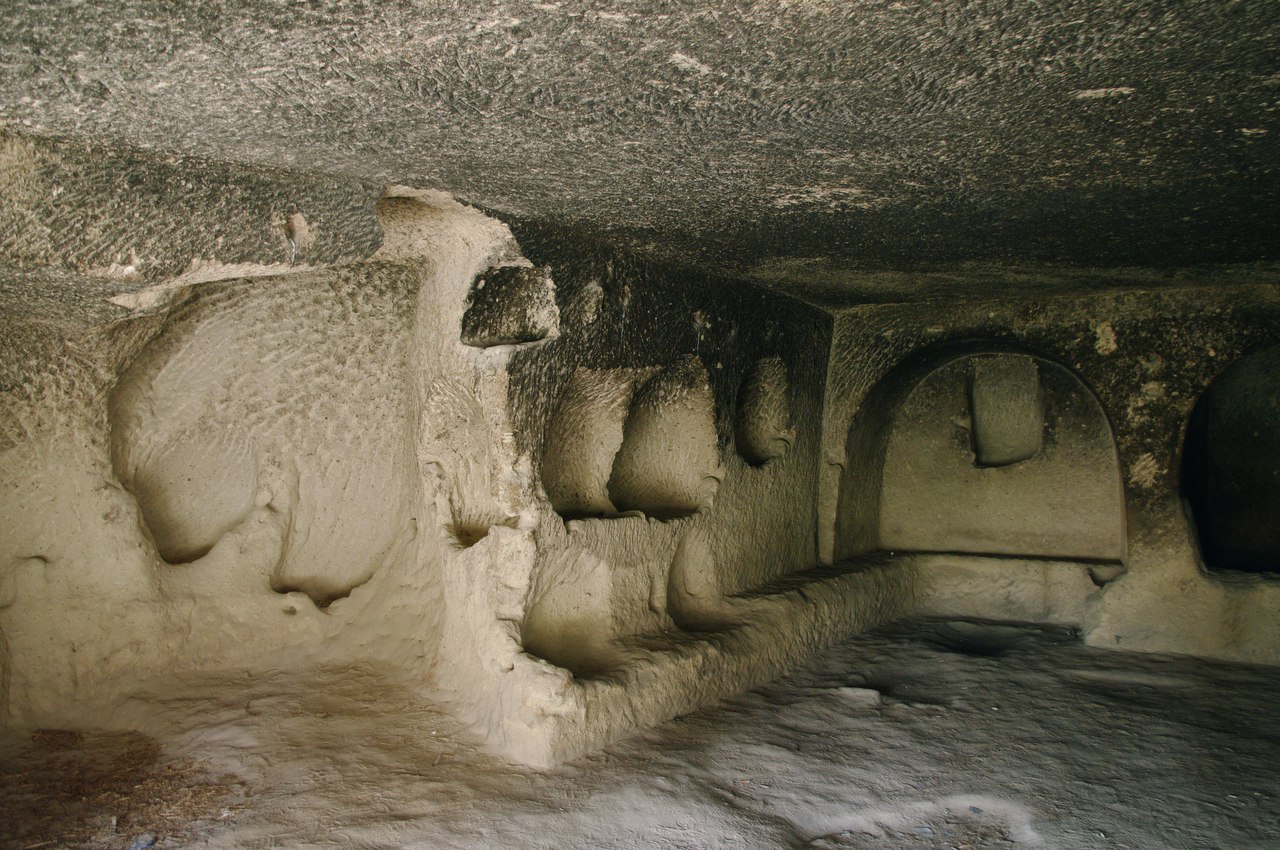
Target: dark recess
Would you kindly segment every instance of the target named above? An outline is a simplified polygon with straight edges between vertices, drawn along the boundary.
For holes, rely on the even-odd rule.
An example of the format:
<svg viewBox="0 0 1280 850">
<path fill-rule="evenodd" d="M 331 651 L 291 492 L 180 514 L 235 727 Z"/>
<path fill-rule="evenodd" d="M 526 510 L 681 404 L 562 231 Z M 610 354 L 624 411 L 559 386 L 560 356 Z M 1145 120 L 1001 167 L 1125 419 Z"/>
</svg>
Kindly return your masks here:
<svg viewBox="0 0 1280 850">
<path fill-rule="evenodd" d="M 1194 521 L 1204 565 L 1211 572 L 1228 571 L 1280 574 L 1280 347 L 1274 347 L 1243 358 L 1224 371 L 1208 388 L 1193 410 L 1187 430 L 1182 473 L 1182 494 Z"/>
</svg>

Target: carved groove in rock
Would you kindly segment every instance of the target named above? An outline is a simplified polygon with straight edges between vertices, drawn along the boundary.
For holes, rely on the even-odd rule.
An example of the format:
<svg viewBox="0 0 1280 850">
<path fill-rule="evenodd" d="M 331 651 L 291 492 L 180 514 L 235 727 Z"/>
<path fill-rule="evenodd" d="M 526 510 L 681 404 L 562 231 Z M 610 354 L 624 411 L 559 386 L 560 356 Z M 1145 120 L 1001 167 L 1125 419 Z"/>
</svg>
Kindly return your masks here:
<svg viewBox="0 0 1280 850">
<path fill-rule="evenodd" d="M 784 456 L 796 439 L 788 397 L 789 389 L 786 367 L 780 357 L 757 360 L 749 369 L 740 389 L 735 427 L 735 443 L 739 454 L 752 466 L 760 466 L 771 460 Z"/>
</svg>

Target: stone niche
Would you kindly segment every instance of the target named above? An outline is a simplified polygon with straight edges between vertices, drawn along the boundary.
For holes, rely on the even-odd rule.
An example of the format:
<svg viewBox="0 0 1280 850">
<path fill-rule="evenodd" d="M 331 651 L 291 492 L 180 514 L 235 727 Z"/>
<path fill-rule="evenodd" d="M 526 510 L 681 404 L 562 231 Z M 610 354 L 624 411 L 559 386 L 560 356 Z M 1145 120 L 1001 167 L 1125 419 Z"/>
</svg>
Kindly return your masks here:
<svg viewBox="0 0 1280 850">
<path fill-rule="evenodd" d="M 905 577 L 882 570 L 817 572 L 814 537 L 821 408 L 830 323 L 821 311 L 786 298 L 685 273 L 611 262 L 606 251 L 532 228 L 519 236 L 531 261 L 554 268 L 561 321 L 559 337 L 516 353 L 510 367 L 515 443 L 531 457 L 539 487 L 536 558 L 518 621 L 522 653 L 572 677 L 550 710 L 506 727 L 513 738 L 521 729 L 546 727 L 553 752 L 569 752 L 751 681 L 757 681 L 839 635 L 881 619 L 907 600 Z"/>
<path fill-rule="evenodd" d="M 704 365 L 691 356 L 664 368 L 576 369 L 552 414 L 541 468 L 544 488 L 555 511 L 565 518 L 616 517 L 630 512 L 667 520 L 691 515 L 711 504 L 722 474 L 714 418 L 714 400 Z"/>
<path fill-rule="evenodd" d="M 1194 523 L 1203 564 L 1209 571 L 1280 575 L 1280 348 L 1271 348 L 1246 356 L 1229 366 L 1206 390 L 1191 415 L 1183 452 L 1182 491 Z"/>
<path fill-rule="evenodd" d="M 936 615 L 1047 622 L 1078 628 L 1089 645 L 1267 663 L 1280 662 L 1280 583 L 1277 579 L 1276 421 L 1280 296 L 1273 285 L 1245 283 L 968 304 L 869 305 L 837 313 L 826 393 L 819 554 L 837 566 L 888 564 L 912 575 L 915 611 Z"/>
<path fill-rule="evenodd" d="M 876 549 L 895 551 L 946 552 L 1119 562 L 1124 552 L 1124 507 L 1119 465 L 1110 427 L 1095 396 L 1069 371 L 1048 361 L 1020 354 L 972 354 L 952 360 L 920 378 L 890 414 L 881 475 Z"/>
<path fill-rule="evenodd" d="M 1099 400 L 1074 373 L 1051 360 L 1004 346 L 973 342 L 913 352 L 871 386 L 849 429 L 837 518 L 836 552 L 847 561 L 889 560 L 917 576 L 917 600 L 922 609 L 934 614 L 1077 623 L 1094 582 L 1121 574 L 1126 551 L 1125 506 L 1115 438 Z"/>
</svg>

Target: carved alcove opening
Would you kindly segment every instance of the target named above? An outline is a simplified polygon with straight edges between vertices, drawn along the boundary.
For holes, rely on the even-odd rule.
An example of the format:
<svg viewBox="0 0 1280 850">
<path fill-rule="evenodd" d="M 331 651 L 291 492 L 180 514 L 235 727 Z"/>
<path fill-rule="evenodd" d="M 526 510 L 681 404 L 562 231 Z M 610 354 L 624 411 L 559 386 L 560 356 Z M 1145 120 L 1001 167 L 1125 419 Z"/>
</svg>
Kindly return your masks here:
<svg viewBox="0 0 1280 850">
<path fill-rule="evenodd" d="M 1196 530 L 1204 566 L 1211 572 L 1231 571 L 1280 575 L 1280 346 L 1245 357 L 1226 369 L 1203 394 L 1190 416 L 1183 455 L 1182 492 Z"/>
<path fill-rule="evenodd" d="M 1023 353 L 973 350 L 916 359 L 891 372 L 871 394 L 851 429 L 838 518 L 837 544 L 842 558 L 873 551 L 934 552 L 1108 562 L 1122 561 L 1125 547 L 1123 493 L 1116 449 L 1110 426 L 1096 397 L 1072 372 L 1048 360 Z"/>
</svg>

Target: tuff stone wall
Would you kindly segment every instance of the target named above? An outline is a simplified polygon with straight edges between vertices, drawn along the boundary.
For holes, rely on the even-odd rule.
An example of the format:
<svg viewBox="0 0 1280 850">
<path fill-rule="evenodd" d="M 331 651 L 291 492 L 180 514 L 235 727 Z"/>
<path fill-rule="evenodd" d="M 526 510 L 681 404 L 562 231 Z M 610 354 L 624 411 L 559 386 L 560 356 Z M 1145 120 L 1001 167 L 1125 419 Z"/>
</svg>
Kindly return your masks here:
<svg viewBox="0 0 1280 850">
<path fill-rule="evenodd" d="M 130 727 L 135 694 L 169 694 L 172 674 L 216 670 L 251 677 L 281 670 L 322 684 L 327 670 L 376 663 L 419 699 L 441 704 L 506 757 L 546 766 L 780 674 L 838 637 L 915 611 L 1078 624 L 1096 645 L 1277 662 L 1277 582 L 1265 572 L 1204 571 L 1180 491 L 1187 418 L 1199 398 L 1233 397 L 1229 366 L 1280 341 L 1280 295 L 1265 270 L 1170 278 L 1092 271 L 1084 287 L 1042 269 L 1043 298 L 995 286 L 997 298 L 819 307 L 722 275 L 641 260 L 604 240 L 542 221 L 502 220 L 436 192 L 109 150 L 5 136 L 0 257 L 0 681 L 7 723 Z M 1269 409 L 1266 368 L 1244 380 L 1262 403 L 1218 409 Z"/>
<path fill-rule="evenodd" d="M 193 220 L 159 227 L 177 200 L 172 182 L 152 179 L 144 161 L 137 196 L 117 196 L 65 163 L 94 164 L 91 152 L 31 142 L 66 192 L 84 192 L 86 209 L 124 218 L 119 243 L 156 245 L 180 258 L 154 265 L 134 250 L 128 269 L 76 263 L 95 235 L 60 229 L 52 255 L 8 254 L 0 514 L 11 533 L 0 543 L 0 623 L 6 720 L 22 725 L 129 725 L 135 693 L 164 693 L 171 676 L 204 670 L 315 676 L 354 664 L 380 664 L 425 700 L 443 703 L 497 751 L 544 766 L 778 674 L 825 642 L 899 614 L 908 597 L 904 577 L 881 572 L 812 575 L 822 397 L 831 320 L 824 312 L 778 295 L 629 261 L 576 233 L 520 225 L 518 243 L 506 225 L 442 194 L 392 186 L 376 204 L 377 227 L 347 226 L 349 259 L 310 265 L 274 254 L 303 233 L 303 219 L 230 213 L 218 226 L 244 237 L 247 250 L 219 253 Z M 230 196 L 266 187 L 287 200 L 289 185 L 249 170 L 228 174 Z M 11 222 L 22 245 L 39 215 Z M 209 176 L 189 161 L 195 186 Z"/>
<path fill-rule="evenodd" d="M 971 303 L 867 305 L 838 314 L 833 340 L 825 416 L 820 549 L 827 560 L 879 548 L 875 538 L 847 528 L 841 540 L 836 517 L 877 517 L 878 488 L 850 487 L 870 458 L 857 455 L 865 429 L 885 428 L 923 371 L 902 371 L 902 365 L 967 351 L 1001 349 L 1040 357 L 1074 374 L 1097 400 L 1113 432 L 1124 492 L 1121 518 L 1108 509 L 1107 522 L 1121 521 L 1126 531 L 1118 567 L 1067 559 L 1056 562 L 935 556 L 907 559 L 922 571 L 919 588 L 925 609 L 947 613 L 1071 622 L 1081 627 L 1088 642 L 1107 647 L 1178 652 L 1242 660 L 1275 662 L 1280 656 L 1280 637 L 1268 623 L 1280 606 L 1280 584 L 1257 575 L 1206 573 L 1182 496 L 1182 452 L 1191 411 L 1213 380 L 1246 355 L 1274 346 L 1280 335 L 1280 300 L 1273 279 L 1261 272 L 1255 284 L 1217 283 L 1207 271 L 1198 286 L 1152 287 L 1109 293 Z M 914 485 L 928 499 L 931 469 L 920 469 Z M 1031 548 L 1007 555 L 1045 556 Z M 1071 486 L 1066 476 L 1043 487 Z"/>
</svg>

